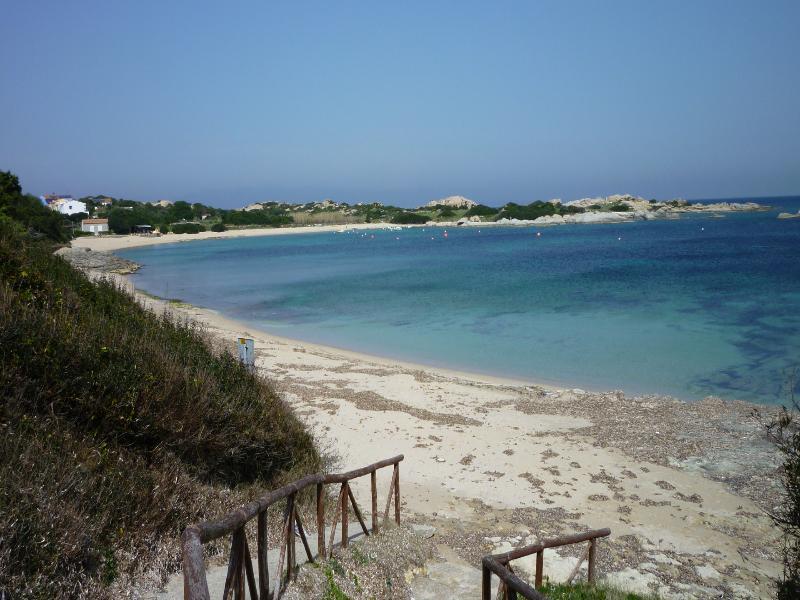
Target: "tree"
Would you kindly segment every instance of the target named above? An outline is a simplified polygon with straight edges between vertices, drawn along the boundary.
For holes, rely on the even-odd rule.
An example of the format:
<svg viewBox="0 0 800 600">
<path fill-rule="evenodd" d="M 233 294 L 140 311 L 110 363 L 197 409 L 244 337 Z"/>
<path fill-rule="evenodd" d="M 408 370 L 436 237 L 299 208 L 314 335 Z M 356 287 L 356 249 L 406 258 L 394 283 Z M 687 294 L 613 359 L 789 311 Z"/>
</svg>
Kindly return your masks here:
<svg viewBox="0 0 800 600">
<path fill-rule="evenodd" d="M 182 201 L 176 201 L 169 210 L 170 216 L 172 221 L 191 220 L 193 217 L 193 212 L 192 207 L 188 202 Z"/>
<path fill-rule="evenodd" d="M 17 221 L 23 226 L 29 230 L 45 236 L 55 241 L 66 241 L 71 235 L 70 230 L 64 227 L 65 221 L 63 215 L 44 206 L 39 199 L 34 196 L 22 193 L 22 188 L 16 175 L 7 171 L 0 171 L 0 212 Z"/>
</svg>

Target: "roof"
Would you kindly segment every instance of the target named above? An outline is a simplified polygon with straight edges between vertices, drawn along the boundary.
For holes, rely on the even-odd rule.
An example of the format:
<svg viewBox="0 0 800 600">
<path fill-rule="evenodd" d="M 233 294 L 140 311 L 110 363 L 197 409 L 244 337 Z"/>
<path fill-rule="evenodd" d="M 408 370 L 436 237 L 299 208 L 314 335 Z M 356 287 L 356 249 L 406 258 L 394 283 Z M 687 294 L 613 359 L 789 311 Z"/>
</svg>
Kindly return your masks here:
<svg viewBox="0 0 800 600">
<path fill-rule="evenodd" d="M 90 225 L 95 224 L 108 224 L 108 219 L 106 218 L 96 218 L 94 219 L 83 219 L 80 223 Z"/>
</svg>

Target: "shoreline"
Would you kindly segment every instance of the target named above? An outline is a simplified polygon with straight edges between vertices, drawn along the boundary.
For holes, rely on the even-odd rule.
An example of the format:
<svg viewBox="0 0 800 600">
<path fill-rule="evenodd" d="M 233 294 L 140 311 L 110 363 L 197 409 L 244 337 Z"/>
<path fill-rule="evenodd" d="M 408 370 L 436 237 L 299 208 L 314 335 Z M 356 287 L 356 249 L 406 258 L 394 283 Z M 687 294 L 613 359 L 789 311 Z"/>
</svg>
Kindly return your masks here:
<svg viewBox="0 0 800 600">
<path fill-rule="evenodd" d="M 710 597 L 731 579 L 761 598 L 780 569 L 777 535 L 763 510 L 774 505 L 776 496 L 766 475 L 772 468 L 770 449 L 759 442 L 760 430 L 746 419 L 753 407 L 741 401 L 704 400 L 693 403 L 659 397 L 631 398 L 619 392 L 595 393 L 402 362 L 273 335 L 208 309 L 134 293 L 143 305 L 200 323 L 215 343 L 232 350 L 237 336 L 245 334 L 255 340 L 257 369 L 290 405 L 324 447 L 338 456 L 342 470 L 395 454 L 405 454 L 403 509 L 405 521 L 433 527 L 441 554 L 477 566 L 483 553 L 505 551 L 548 536 L 607 526 L 614 536 L 603 549 L 608 581 L 644 592 L 653 583 L 665 599 L 682 590 L 694 597 Z M 571 572 L 573 557 L 555 552 L 548 555 L 547 573 L 556 581 Z M 352 487 L 357 498 L 369 497 L 368 483 L 356 482 Z M 757 555 L 754 560 L 743 560 L 743 552 Z M 116 278 L 132 288 L 129 276 Z M 379 489 L 389 484 L 379 478 Z"/>
<path fill-rule="evenodd" d="M 157 298 L 136 290 L 131 277 L 88 269 L 91 278 L 109 277 L 130 291 L 145 308 L 201 324 L 214 347 L 235 352 L 235 339 L 244 333 L 255 340 L 257 369 L 314 435 L 323 451 L 337 457 L 337 470 L 347 470 L 391 455 L 404 454 L 402 509 L 405 522 L 430 526 L 441 558 L 460 567 L 470 589 L 479 589 L 481 555 L 506 551 L 543 538 L 608 526 L 613 535 L 602 543 L 601 569 L 607 582 L 641 592 L 656 591 L 663 597 L 718 597 L 721 592 L 740 597 L 765 597 L 781 571 L 780 534 L 765 514 L 781 500 L 776 480 L 777 454 L 764 438 L 761 426 L 750 417 L 755 404 L 710 398 L 692 403 L 660 396 L 629 397 L 618 391 L 600 393 L 409 363 L 273 335 L 209 309 Z M 548 550 L 547 573 L 555 582 L 567 578 L 576 558 L 567 551 Z M 357 499 L 370 497 L 368 482 L 355 481 L 352 488 Z M 377 477 L 380 490 L 388 487 L 388 474 Z M 520 560 L 519 570 L 530 575 L 533 567 Z M 763 407 L 766 417 L 777 407 Z"/>
</svg>

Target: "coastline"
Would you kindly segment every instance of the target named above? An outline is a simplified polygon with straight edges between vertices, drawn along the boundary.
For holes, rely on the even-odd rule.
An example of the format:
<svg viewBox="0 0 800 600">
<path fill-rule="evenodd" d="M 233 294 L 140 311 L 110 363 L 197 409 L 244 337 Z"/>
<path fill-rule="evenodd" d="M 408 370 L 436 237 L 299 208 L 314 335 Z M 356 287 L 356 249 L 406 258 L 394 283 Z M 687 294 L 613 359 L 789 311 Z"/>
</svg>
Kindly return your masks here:
<svg viewBox="0 0 800 600">
<path fill-rule="evenodd" d="M 451 564 L 461 565 L 466 576 L 481 576 L 475 567 L 484 553 L 505 551 L 540 538 L 589 528 L 610 527 L 613 535 L 603 549 L 603 570 L 610 582 L 641 591 L 656 589 L 664 596 L 712 597 L 722 591 L 733 591 L 742 597 L 762 597 L 770 592 L 771 580 L 780 574 L 779 534 L 764 513 L 778 502 L 774 478 L 776 456 L 750 417 L 753 404 L 709 399 L 693 403 L 653 396 L 631 398 L 617 391 L 598 393 L 407 363 L 272 335 L 208 309 L 156 298 L 137 291 L 127 276 L 90 271 L 92 277 L 111 277 L 131 291 L 144 306 L 201 324 L 215 346 L 233 350 L 236 338 L 243 335 L 256 339 L 256 366 L 313 432 L 323 449 L 338 457 L 342 470 L 400 452 L 406 456 L 403 469 L 403 512 L 407 521 L 433 527 L 440 554 Z M 556 581 L 569 575 L 575 558 L 555 551 L 548 555 L 547 573 Z M 369 497 L 369 489 L 360 484 L 352 486 L 357 498 Z"/>
<path fill-rule="evenodd" d="M 206 231 L 195 234 L 178 234 L 170 233 L 160 236 L 146 235 L 116 235 L 86 236 L 75 238 L 70 245 L 74 248 L 87 248 L 93 251 L 110 252 L 132 248 L 165 244 L 207 240 L 247 237 L 257 237 L 283 235 L 293 235 L 319 233 L 330 233 L 348 230 L 373 229 L 384 229 L 395 228 L 400 226 L 388 223 L 364 223 L 362 224 L 302 226 L 275 228 L 230 229 L 224 232 L 216 232 Z M 401 227 L 419 227 L 419 225 L 404 225 Z"/>
</svg>

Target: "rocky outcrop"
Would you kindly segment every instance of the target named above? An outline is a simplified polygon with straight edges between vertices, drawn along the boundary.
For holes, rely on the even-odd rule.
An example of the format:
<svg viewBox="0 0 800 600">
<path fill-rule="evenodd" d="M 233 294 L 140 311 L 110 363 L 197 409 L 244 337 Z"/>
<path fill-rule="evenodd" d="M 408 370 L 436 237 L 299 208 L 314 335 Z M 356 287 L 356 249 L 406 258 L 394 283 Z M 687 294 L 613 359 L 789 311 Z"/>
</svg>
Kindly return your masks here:
<svg viewBox="0 0 800 600">
<path fill-rule="evenodd" d="M 140 265 L 134 262 L 115 255 L 109 252 L 97 251 L 93 251 L 88 248 L 75 248 L 65 247 L 56 251 L 56 254 L 62 257 L 75 267 L 82 270 L 92 270 L 106 273 L 127 274 L 132 273 L 139 269 Z"/>
<path fill-rule="evenodd" d="M 446 198 L 432 201 L 427 203 L 426 207 L 444 206 L 452 208 L 464 208 L 468 209 L 477 205 L 477 203 L 469 199 L 462 196 L 451 196 Z"/>
</svg>

